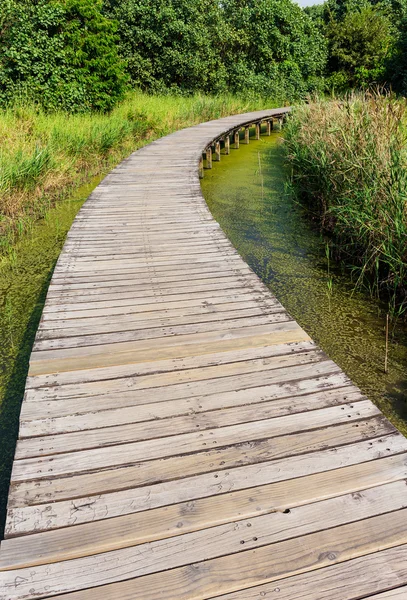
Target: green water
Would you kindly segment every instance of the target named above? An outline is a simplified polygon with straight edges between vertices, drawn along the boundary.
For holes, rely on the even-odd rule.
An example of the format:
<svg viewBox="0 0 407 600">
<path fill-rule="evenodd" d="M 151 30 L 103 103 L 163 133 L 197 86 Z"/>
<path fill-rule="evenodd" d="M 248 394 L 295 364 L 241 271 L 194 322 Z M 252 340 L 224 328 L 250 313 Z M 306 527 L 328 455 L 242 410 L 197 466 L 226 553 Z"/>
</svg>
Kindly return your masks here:
<svg viewBox="0 0 407 600">
<path fill-rule="evenodd" d="M 403 433 L 407 435 L 407 329 L 396 325 L 389 349 L 389 373 L 384 375 L 385 337 L 385 308 L 362 293 L 354 293 L 349 276 L 329 267 L 325 252 L 325 241 L 310 225 L 301 210 L 285 190 L 287 174 L 283 156 L 281 135 L 277 132 L 270 137 L 262 137 L 260 141 L 251 141 L 249 145 L 241 145 L 239 150 L 231 150 L 230 156 L 222 156 L 221 162 L 213 164 L 213 170 L 206 170 L 202 185 L 203 192 L 212 213 L 243 258 L 265 283 L 306 331 L 387 416 Z"/>
<path fill-rule="evenodd" d="M 67 233 L 77 212 L 89 194 L 100 181 L 102 177 L 96 177 L 88 184 L 79 188 L 69 200 L 61 202 L 47 213 L 46 218 L 34 225 L 31 231 L 23 235 L 13 250 L 11 256 L 0 265 L 0 450 L 0 538 L 3 529 L 9 481 L 18 429 L 19 414 L 24 391 L 30 353 L 41 314 L 49 282 Z"/>
</svg>

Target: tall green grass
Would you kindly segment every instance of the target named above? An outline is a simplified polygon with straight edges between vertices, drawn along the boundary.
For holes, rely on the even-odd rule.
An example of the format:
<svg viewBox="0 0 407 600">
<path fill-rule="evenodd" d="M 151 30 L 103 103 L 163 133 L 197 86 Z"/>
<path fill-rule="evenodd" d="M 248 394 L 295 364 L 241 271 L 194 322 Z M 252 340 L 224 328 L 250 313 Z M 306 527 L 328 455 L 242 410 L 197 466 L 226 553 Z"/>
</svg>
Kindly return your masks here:
<svg viewBox="0 0 407 600">
<path fill-rule="evenodd" d="M 0 256 L 9 253 L 19 234 L 30 227 L 34 220 L 42 217 L 53 203 L 70 193 L 71 189 L 96 175 L 108 170 L 142 144 L 180 128 L 235 113 L 264 108 L 273 104 L 269 99 L 247 98 L 226 95 L 211 97 L 200 95 L 185 97 L 167 95 L 163 96 L 151 96 L 135 90 L 110 115 L 94 114 L 82 114 L 72 115 L 62 112 L 47 114 L 34 106 L 17 105 L 0 112 Z"/>
<path fill-rule="evenodd" d="M 407 101 L 378 94 L 352 95 L 344 101 L 321 101 L 296 108 L 286 127 L 285 132 L 287 157 L 292 167 L 292 187 L 299 200 L 305 204 L 324 232 L 330 235 L 331 252 L 350 268 L 355 278 L 356 285 L 369 287 L 370 294 L 388 299 L 390 312 L 395 315 L 405 312 L 407 307 Z"/>
</svg>

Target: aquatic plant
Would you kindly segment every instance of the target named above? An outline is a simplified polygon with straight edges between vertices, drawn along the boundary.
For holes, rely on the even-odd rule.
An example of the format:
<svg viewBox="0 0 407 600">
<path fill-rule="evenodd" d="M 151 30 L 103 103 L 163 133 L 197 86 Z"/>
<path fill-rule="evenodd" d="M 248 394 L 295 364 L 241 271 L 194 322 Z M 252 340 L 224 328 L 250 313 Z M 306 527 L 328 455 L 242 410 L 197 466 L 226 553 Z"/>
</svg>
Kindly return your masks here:
<svg viewBox="0 0 407 600">
<path fill-rule="evenodd" d="M 367 93 L 363 95 L 352 95 L 344 100 L 318 101 L 296 108 L 285 130 L 286 154 L 293 170 L 292 185 L 299 200 L 306 205 L 311 215 L 326 233 L 332 236 L 331 244 L 333 255 L 350 268 L 357 286 L 367 287 L 371 294 L 387 298 L 392 316 L 403 314 L 407 307 L 407 101 L 378 93 Z"/>
</svg>

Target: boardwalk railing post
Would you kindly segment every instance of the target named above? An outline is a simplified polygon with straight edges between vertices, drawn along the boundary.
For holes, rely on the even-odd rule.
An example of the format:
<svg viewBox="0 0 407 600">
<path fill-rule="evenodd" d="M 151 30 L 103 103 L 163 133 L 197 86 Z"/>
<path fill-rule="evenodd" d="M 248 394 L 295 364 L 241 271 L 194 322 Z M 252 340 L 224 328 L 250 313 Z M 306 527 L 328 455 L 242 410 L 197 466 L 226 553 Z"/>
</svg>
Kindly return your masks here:
<svg viewBox="0 0 407 600">
<path fill-rule="evenodd" d="M 224 142 L 225 154 L 228 155 L 230 154 L 230 136 L 226 134 Z"/>
<path fill-rule="evenodd" d="M 217 141 L 215 144 L 215 159 L 216 161 L 220 161 L 221 159 L 221 152 L 220 141 Z"/>
<path fill-rule="evenodd" d="M 239 129 L 234 132 L 234 145 L 236 149 L 239 149 L 240 142 L 239 133 Z"/>
<path fill-rule="evenodd" d="M 212 167 L 212 147 L 210 146 L 209 145 L 206 149 L 205 153 L 206 155 L 206 167 L 207 169 L 211 169 Z"/>
<path fill-rule="evenodd" d="M 255 139 L 258 140 L 260 139 L 261 129 L 261 121 L 260 123 L 256 123 L 256 135 Z"/>
<path fill-rule="evenodd" d="M 245 144 L 249 144 L 250 138 L 250 129 L 249 127 L 245 127 L 244 138 L 244 140 Z"/>
</svg>

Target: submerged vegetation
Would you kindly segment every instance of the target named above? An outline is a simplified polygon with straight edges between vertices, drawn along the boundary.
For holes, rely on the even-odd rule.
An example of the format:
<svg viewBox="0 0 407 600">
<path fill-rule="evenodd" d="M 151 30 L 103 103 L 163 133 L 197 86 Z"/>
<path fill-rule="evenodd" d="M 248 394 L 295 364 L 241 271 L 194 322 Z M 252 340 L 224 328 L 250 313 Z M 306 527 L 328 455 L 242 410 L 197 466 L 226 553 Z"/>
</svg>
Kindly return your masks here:
<svg viewBox="0 0 407 600">
<path fill-rule="evenodd" d="M 368 286 L 372 294 L 390 299 L 390 312 L 394 315 L 403 313 L 407 308 L 407 102 L 378 94 L 352 95 L 344 101 L 316 102 L 296 109 L 287 126 L 285 134 L 287 155 L 292 167 L 292 186 L 300 201 L 306 204 L 313 217 L 320 223 L 322 230 L 331 236 L 331 252 L 347 266 L 351 268 L 357 284 Z"/>
</svg>

